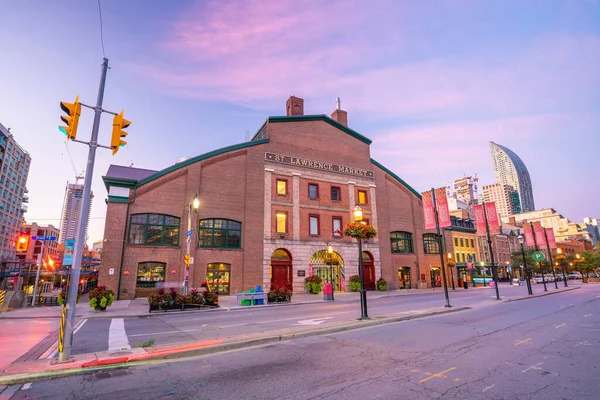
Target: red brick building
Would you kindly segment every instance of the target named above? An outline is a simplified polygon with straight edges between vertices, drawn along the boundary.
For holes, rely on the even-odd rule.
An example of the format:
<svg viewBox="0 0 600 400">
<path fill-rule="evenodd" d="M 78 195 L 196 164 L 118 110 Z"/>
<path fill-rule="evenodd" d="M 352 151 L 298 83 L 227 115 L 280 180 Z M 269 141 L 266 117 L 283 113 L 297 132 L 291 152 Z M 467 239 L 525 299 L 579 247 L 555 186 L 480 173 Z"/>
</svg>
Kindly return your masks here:
<svg viewBox="0 0 600 400">
<path fill-rule="evenodd" d="M 322 115 L 303 115 L 303 100 L 292 96 L 286 103 L 287 116 L 268 118 L 251 141 L 217 150 L 179 163 L 160 171 L 154 171 L 111 165 L 103 179 L 108 192 L 106 221 L 100 282 L 119 292 L 120 299 L 143 296 L 159 287 L 182 287 L 185 275 L 184 257 L 187 251 L 188 215 L 191 222 L 191 244 L 190 287 L 199 287 L 204 280 L 222 294 L 234 294 L 260 285 L 265 289 L 287 287 L 298 293 L 304 292 L 304 279 L 312 274 L 320 275 L 327 281 L 333 271 L 335 291 L 347 290 L 350 276 L 358 274 L 358 247 L 356 242 L 335 232 L 353 219 L 352 211 L 357 204 L 363 209 L 363 217 L 378 230 L 378 237 L 364 244 L 362 255 L 367 288 L 374 288 L 376 280 L 383 276 L 391 290 L 409 284 L 413 287 L 430 287 L 432 277 L 430 271 L 439 269 L 439 251 L 433 232 L 424 232 L 421 199 L 419 194 L 396 175 L 369 157 L 371 140 L 348 127 L 347 112 L 338 109 L 329 117 Z M 330 269 L 322 262 L 330 244 L 339 263 Z M 200 201 L 196 212 L 191 206 L 194 197 Z"/>
</svg>

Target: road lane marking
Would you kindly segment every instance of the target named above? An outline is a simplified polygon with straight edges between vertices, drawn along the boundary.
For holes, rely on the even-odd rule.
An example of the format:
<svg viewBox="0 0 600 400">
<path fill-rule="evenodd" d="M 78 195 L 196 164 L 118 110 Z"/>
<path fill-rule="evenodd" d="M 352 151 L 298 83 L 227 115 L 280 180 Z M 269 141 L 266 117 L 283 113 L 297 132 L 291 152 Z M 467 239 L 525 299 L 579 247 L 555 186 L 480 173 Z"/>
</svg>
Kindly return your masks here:
<svg viewBox="0 0 600 400">
<path fill-rule="evenodd" d="M 312 319 L 304 320 L 299 320 L 296 325 L 317 325 L 322 323 L 326 321 L 325 320 L 333 318 L 334 317 L 325 317 L 323 318 Z"/>
<path fill-rule="evenodd" d="M 584 317 L 588 317 L 592 315 L 591 313 L 589 314 L 584 315 Z"/>
<path fill-rule="evenodd" d="M 521 344 L 526 343 L 532 340 L 532 338 L 527 338 L 527 339 L 519 341 L 520 340 L 515 340 L 515 344 L 514 345 L 516 346 Z"/>
<path fill-rule="evenodd" d="M 494 384 L 492 385 L 487 387 L 482 390 L 482 392 L 485 392 L 490 389 L 494 387 L 496 385 Z"/>
<path fill-rule="evenodd" d="M 423 383 L 431 379 L 436 378 L 447 378 L 446 374 L 445 376 L 444 374 L 453 370 L 457 369 L 457 367 L 452 367 L 448 369 L 438 373 L 434 373 L 424 372 L 426 374 L 431 376 L 428 376 L 428 377 L 421 380 L 420 379 L 420 383 Z"/>
<path fill-rule="evenodd" d="M 528 372 L 528 371 L 533 369 L 534 370 L 540 370 L 539 366 L 543 364 L 542 362 L 539 363 L 533 366 L 531 366 L 521 372 L 523 373 Z"/>
<path fill-rule="evenodd" d="M 129 349 L 131 348 L 129 344 L 124 325 L 124 318 L 113 318 L 110 325 L 109 329 L 108 348 L 109 351 L 125 349 Z"/>
<path fill-rule="evenodd" d="M 48 350 L 52 349 L 46 359 L 50 359 L 54 358 L 57 355 L 58 349 L 57 350 L 58 342 L 55 342 Z M 78 332 L 88 319 L 83 319 L 81 320 L 80 320 L 75 324 L 76 328 L 73 333 L 74 334 Z"/>
<path fill-rule="evenodd" d="M 30 389 L 33 383 L 31 382 L 27 383 L 26 383 L 22 386 L 21 390 L 26 390 Z"/>
<path fill-rule="evenodd" d="M 566 323 L 559 325 L 554 328 L 557 329 L 563 327 L 567 325 Z"/>
<path fill-rule="evenodd" d="M 81 328 L 85 323 L 87 320 L 88 319 L 83 319 L 78 325 L 74 331 L 73 334 L 76 334 Z"/>
<path fill-rule="evenodd" d="M 574 347 L 583 346 L 589 346 L 591 345 L 588 341 L 585 341 L 581 342 L 575 345 Z"/>
</svg>

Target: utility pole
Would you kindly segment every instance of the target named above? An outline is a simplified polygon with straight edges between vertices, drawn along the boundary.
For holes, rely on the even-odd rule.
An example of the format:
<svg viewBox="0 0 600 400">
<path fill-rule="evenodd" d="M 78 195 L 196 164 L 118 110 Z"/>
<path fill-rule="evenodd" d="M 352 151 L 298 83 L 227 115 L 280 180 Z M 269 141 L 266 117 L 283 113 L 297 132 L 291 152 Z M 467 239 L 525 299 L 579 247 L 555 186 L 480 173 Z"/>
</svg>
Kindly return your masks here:
<svg viewBox="0 0 600 400">
<path fill-rule="evenodd" d="M 447 282 L 447 278 L 445 270 L 445 259 L 443 249 L 443 244 L 442 235 L 440 231 L 439 218 L 436 201 L 435 190 L 433 187 L 431 190 L 436 224 L 436 228 L 438 239 L 440 256 L 441 266 L 441 272 L 443 279 L 443 284 L 446 302 L 445 307 L 452 307 L 450 303 Z"/>
<path fill-rule="evenodd" d="M 77 233 L 73 255 L 73 264 L 71 270 L 66 306 L 66 312 L 61 320 L 61 330 L 64 336 L 61 350 L 59 341 L 59 362 L 65 362 L 69 360 L 72 346 L 75 313 L 78 291 L 83 248 L 89 212 L 91 188 L 98 137 L 106 77 L 108 66 L 108 59 L 104 57 L 102 65 L 101 76 L 97 98 L 91 138 L 89 145 L 89 151 L 84 183 L 83 197 L 77 229 Z"/>
<path fill-rule="evenodd" d="M 45 244 L 45 241 L 42 241 L 42 243 L 41 252 L 38 254 L 37 267 L 36 277 L 34 286 L 33 295 L 31 306 L 34 307 L 36 303 L 37 291 L 40 273 L 41 265 L 43 260 L 43 256 Z"/>
<path fill-rule="evenodd" d="M 542 281 L 544 288 L 544 292 L 547 292 L 547 288 L 545 278 L 545 271 L 543 270 L 541 262 L 538 262 L 538 266 L 541 272 L 542 277 Z M 534 240 L 535 250 L 539 251 L 537 240 L 532 222 L 531 221 L 529 222 L 530 226 L 532 235 Z"/>
</svg>

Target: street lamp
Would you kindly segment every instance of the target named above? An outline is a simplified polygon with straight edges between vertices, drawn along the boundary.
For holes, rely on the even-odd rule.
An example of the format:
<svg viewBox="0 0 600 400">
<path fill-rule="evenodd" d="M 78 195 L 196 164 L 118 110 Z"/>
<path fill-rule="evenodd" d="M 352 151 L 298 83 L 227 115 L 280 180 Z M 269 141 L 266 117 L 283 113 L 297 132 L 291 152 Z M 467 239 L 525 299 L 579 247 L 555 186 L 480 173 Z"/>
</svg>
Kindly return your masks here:
<svg viewBox="0 0 600 400">
<path fill-rule="evenodd" d="M 188 228 L 186 240 L 186 255 L 184 258 L 185 267 L 184 288 L 184 295 L 187 295 L 189 291 L 189 266 L 191 262 L 190 249 L 190 245 L 192 237 L 191 214 L 193 210 L 196 214 L 199 208 L 200 202 L 196 194 L 193 199 L 191 204 L 188 204 Z"/>
<path fill-rule="evenodd" d="M 522 253 L 524 265 L 526 281 L 527 284 L 528 294 L 531 295 L 533 294 L 530 279 L 530 275 L 527 264 L 525 256 L 524 247 L 525 239 L 523 235 L 519 235 L 518 237 L 518 241 L 519 241 Z"/>
<path fill-rule="evenodd" d="M 486 282 L 485 277 L 486 275 L 484 271 L 483 272 L 484 265 L 485 267 L 485 262 L 483 261 L 480 262 L 482 277 L 483 275 L 483 286 L 486 287 Z"/>
<path fill-rule="evenodd" d="M 364 281 L 364 275 L 362 259 L 362 238 L 358 238 L 359 264 L 359 274 L 361 285 L 360 295 L 361 313 L 361 319 L 368 319 L 366 291 Z M 363 214 L 361 207 L 357 204 L 353 210 L 353 214 L 355 222 L 364 223 L 362 220 Z"/>
<path fill-rule="evenodd" d="M 330 263 L 329 267 L 330 271 L 330 275 L 331 291 L 332 289 L 331 296 L 331 300 L 335 300 L 334 295 L 334 287 L 333 260 L 333 255 L 332 257 L 333 251 L 333 247 L 330 245 L 328 245 L 327 250 L 328 256 L 329 254 Z"/>
<path fill-rule="evenodd" d="M 564 255 L 562 250 L 561 248 L 557 248 L 557 254 L 556 259 L 561 261 L 559 261 L 559 262 L 563 275 L 564 287 L 568 287 L 567 279 L 567 275 L 565 272 L 565 268 L 566 264 L 565 259 L 566 261 L 566 256 Z"/>
</svg>

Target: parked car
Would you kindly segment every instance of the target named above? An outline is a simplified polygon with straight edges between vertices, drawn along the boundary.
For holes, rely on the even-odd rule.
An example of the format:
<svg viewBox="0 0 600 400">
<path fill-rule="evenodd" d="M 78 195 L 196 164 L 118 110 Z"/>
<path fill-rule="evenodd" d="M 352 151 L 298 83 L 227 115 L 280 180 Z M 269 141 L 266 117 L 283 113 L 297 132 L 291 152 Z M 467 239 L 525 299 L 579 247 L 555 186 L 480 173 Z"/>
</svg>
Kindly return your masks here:
<svg viewBox="0 0 600 400">
<path fill-rule="evenodd" d="M 532 279 L 533 283 L 540 284 L 538 283 L 543 283 L 543 279 L 541 275 L 537 276 L 534 276 Z"/>
<path fill-rule="evenodd" d="M 575 272 L 577 271 L 569 273 L 568 278 L 569 280 L 582 279 L 582 276 L 580 272 Z"/>
<path fill-rule="evenodd" d="M 546 282 L 554 282 L 554 276 L 551 274 L 546 274 L 545 277 Z"/>
</svg>

